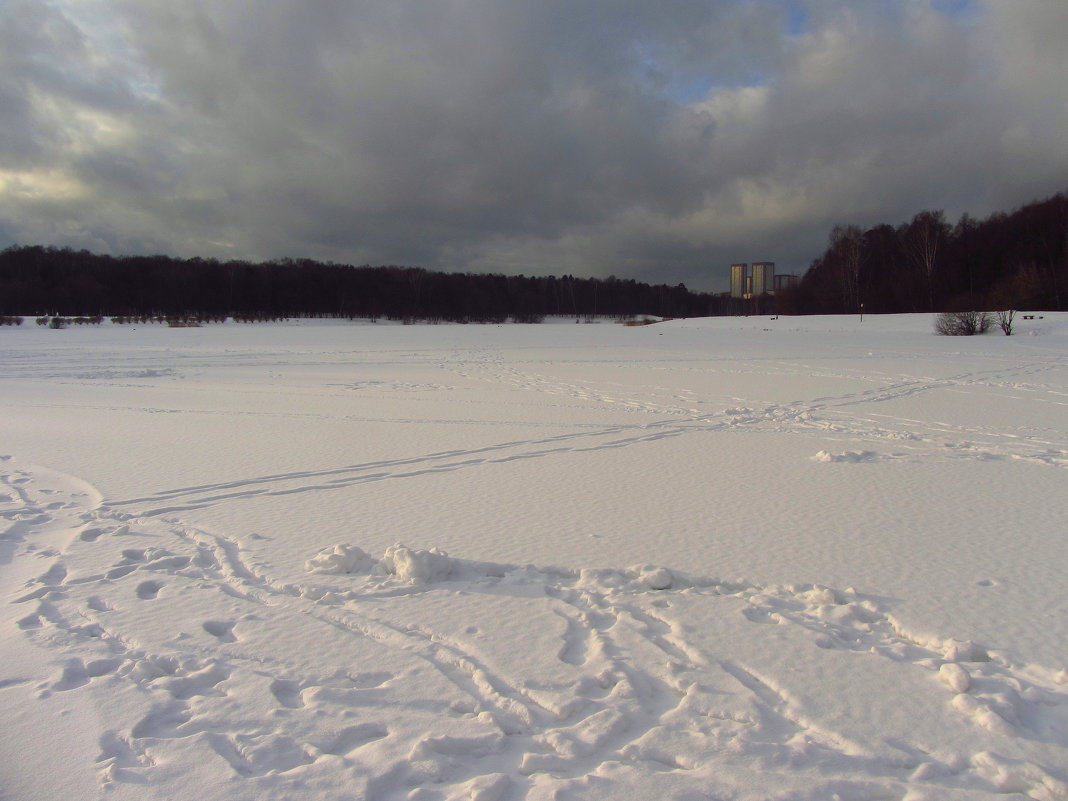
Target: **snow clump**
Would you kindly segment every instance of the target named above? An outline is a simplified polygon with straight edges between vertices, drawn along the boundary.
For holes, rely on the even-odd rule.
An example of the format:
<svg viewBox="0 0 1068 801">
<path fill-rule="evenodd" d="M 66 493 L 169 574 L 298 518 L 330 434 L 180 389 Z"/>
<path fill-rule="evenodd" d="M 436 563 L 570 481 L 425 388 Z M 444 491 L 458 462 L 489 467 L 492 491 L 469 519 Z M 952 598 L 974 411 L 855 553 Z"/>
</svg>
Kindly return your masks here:
<svg viewBox="0 0 1068 801">
<path fill-rule="evenodd" d="M 408 548 L 400 543 L 387 548 L 375 570 L 414 583 L 422 583 L 446 579 L 453 570 L 454 562 L 445 552 L 435 547 L 428 550 Z"/>
<path fill-rule="evenodd" d="M 857 463 L 879 461 L 879 454 L 873 451 L 868 450 L 858 451 L 849 451 L 839 454 L 834 454 L 825 450 L 821 450 L 811 458 L 813 461 L 822 462 L 836 462 Z"/>
<path fill-rule="evenodd" d="M 370 567 L 370 557 L 363 550 L 356 546 L 344 544 L 336 544 L 322 549 L 313 557 L 305 562 L 305 568 L 307 572 L 327 574 L 349 574 Z"/>
<path fill-rule="evenodd" d="M 953 662 L 949 662 L 942 665 L 939 670 L 939 675 L 943 682 L 955 693 L 965 693 L 970 689 L 971 683 L 970 675 L 963 667 Z"/>
<path fill-rule="evenodd" d="M 639 580 L 652 590 L 663 590 L 671 588 L 675 578 L 669 569 L 662 567 L 650 566 L 646 566 L 638 569 L 639 575 Z"/>
</svg>

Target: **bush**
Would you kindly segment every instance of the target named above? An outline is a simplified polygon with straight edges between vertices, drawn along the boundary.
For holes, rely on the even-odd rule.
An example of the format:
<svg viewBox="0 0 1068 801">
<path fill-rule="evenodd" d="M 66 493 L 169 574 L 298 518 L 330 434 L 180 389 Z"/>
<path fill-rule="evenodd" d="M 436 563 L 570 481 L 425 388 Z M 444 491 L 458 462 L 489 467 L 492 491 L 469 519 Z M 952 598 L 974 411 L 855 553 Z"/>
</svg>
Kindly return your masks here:
<svg viewBox="0 0 1068 801">
<path fill-rule="evenodd" d="M 1000 311 L 996 313 L 997 321 L 999 327 L 1007 337 L 1013 333 L 1013 326 L 1014 318 L 1016 313 L 1015 310 L 1008 310 L 1006 311 Z"/>
<path fill-rule="evenodd" d="M 968 336 L 985 333 L 991 327 L 992 317 L 986 312 L 965 311 L 961 312 L 946 312 L 939 314 L 934 323 L 935 331 L 938 335 L 953 336 Z"/>
</svg>

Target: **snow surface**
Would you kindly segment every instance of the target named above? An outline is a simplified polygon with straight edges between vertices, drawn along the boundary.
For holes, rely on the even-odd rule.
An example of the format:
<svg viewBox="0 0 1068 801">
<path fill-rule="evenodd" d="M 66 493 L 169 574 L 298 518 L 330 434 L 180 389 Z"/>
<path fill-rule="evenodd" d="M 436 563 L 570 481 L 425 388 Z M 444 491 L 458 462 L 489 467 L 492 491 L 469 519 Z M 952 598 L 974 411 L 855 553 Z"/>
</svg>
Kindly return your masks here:
<svg viewBox="0 0 1068 801">
<path fill-rule="evenodd" d="M 3 799 L 472 799 L 976 799 L 1012 794 L 1046 801 L 1068 796 L 1068 316 L 1019 321 L 1017 336 L 935 337 L 930 316 L 694 319 L 649 325 L 413 326 L 309 322 L 174 329 L 160 327 L 0 328 L 0 637 L 1 795 Z"/>
</svg>

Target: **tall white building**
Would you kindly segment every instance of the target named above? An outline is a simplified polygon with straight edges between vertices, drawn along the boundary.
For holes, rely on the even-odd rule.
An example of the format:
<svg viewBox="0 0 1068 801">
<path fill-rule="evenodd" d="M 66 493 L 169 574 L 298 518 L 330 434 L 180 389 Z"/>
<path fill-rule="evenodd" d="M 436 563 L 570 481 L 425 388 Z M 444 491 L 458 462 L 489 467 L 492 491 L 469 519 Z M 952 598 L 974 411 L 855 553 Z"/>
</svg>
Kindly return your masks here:
<svg viewBox="0 0 1068 801">
<path fill-rule="evenodd" d="M 775 267 L 775 262 L 754 262 L 751 266 L 746 263 L 735 263 L 730 265 L 730 296 L 736 298 L 747 298 L 764 294 L 773 294 L 776 288 Z"/>
<path fill-rule="evenodd" d="M 735 263 L 730 266 L 730 293 L 731 297 L 740 298 L 744 297 L 749 293 L 748 280 L 748 263 Z"/>
<path fill-rule="evenodd" d="M 774 292 L 775 286 L 775 262 L 756 262 L 752 264 L 751 293 L 753 295 L 769 294 Z"/>
</svg>

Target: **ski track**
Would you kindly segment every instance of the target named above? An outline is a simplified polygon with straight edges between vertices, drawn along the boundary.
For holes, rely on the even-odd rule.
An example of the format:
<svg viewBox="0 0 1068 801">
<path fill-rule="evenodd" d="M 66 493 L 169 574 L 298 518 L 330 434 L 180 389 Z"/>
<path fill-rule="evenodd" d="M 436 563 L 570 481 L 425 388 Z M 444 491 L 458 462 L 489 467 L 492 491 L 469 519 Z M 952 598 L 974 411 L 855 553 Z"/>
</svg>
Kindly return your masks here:
<svg viewBox="0 0 1068 801">
<path fill-rule="evenodd" d="M 742 776 L 758 765 L 767 784 L 780 772 L 808 785 L 811 798 L 980 798 L 1013 791 L 1041 801 L 1068 798 L 1064 732 L 1068 731 L 1068 677 L 1053 668 L 1014 664 L 992 645 L 910 634 L 901 627 L 883 600 L 818 585 L 758 587 L 652 567 L 613 571 L 477 563 L 414 551 L 412 557 L 447 566 L 441 576 L 414 583 L 367 566 L 342 577 L 307 572 L 300 580 L 281 580 L 258 569 L 254 541 L 184 526 L 173 512 L 238 499 L 245 493 L 325 490 L 352 483 L 590 448 L 618 447 L 660 436 L 756 426 L 822 427 L 849 405 L 944 387 L 948 380 L 891 383 L 860 396 L 827 398 L 806 406 L 737 410 L 640 427 L 611 429 L 312 473 L 295 473 L 175 490 L 141 498 L 109 502 L 78 479 L 6 459 L 0 463 L 0 518 L 5 559 L 34 556 L 40 571 L 7 597 L 23 635 L 53 655 L 49 676 L 0 675 L 1 692 L 30 688 L 42 702 L 60 693 L 93 693 L 116 712 L 99 736 L 98 774 L 101 788 L 148 782 L 164 790 L 205 761 L 226 763 L 234 778 L 219 798 L 280 797 L 335 783 L 354 798 L 531 799 L 582 795 L 595 777 L 651 782 L 664 775 L 693 776 L 695 791 L 721 775 Z M 924 741 L 865 742 L 812 715 L 775 667 L 737 652 L 731 643 L 779 631 L 802 641 L 809 664 L 844 657 L 890 665 L 905 686 L 940 699 L 929 711 L 948 731 L 971 730 L 977 747 L 970 753 L 939 753 Z M 496 647 L 510 637 L 508 619 L 464 629 L 450 623 L 482 605 L 518 599 L 558 623 L 556 672 L 533 676 Z M 282 642 L 271 620 L 303 620 L 300 642 Z M 950 384 L 1015 380 L 1020 371 L 954 377 Z M 434 600 L 435 617 L 415 621 L 407 614 L 413 599 Z M 711 634 L 691 622 L 699 615 L 721 622 Z M 186 621 L 177 633 L 160 624 L 169 619 Z M 930 431 L 923 440 L 944 446 Z"/>
<path fill-rule="evenodd" d="M 465 450 L 455 450 L 402 459 L 377 461 L 320 471 L 305 471 L 252 477 L 239 480 L 164 490 L 149 496 L 111 501 L 114 508 L 134 507 L 141 516 L 167 515 L 257 496 L 275 496 L 345 489 L 359 484 L 479 468 L 516 460 L 552 458 L 568 454 L 617 449 L 677 436 L 706 436 L 721 432 L 767 432 L 786 433 L 852 444 L 859 440 L 885 443 L 886 450 L 813 455 L 820 460 L 854 462 L 944 459 L 989 460 L 1013 459 L 1068 469 L 1068 442 L 1057 432 L 1019 426 L 1008 430 L 902 418 L 880 412 L 879 404 L 934 392 L 988 385 L 1008 391 L 1038 391 L 1057 396 L 1041 385 L 1026 385 L 1017 379 L 1042 371 L 1042 365 L 1021 365 L 1008 369 L 970 372 L 939 379 L 920 377 L 894 380 L 860 392 L 784 404 L 737 398 L 718 411 L 700 414 L 692 405 L 655 404 L 600 388 L 562 381 L 505 367 L 485 358 L 479 364 L 463 362 L 458 374 L 497 384 L 511 384 L 526 392 L 545 393 L 646 414 L 665 415 L 665 420 L 607 426 L 580 426 L 574 432 L 537 439 L 507 441 Z M 663 389 L 674 400 L 697 402 L 689 394 Z M 1068 405 L 1068 397 L 1045 401 Z M 658 392 L 642 387 L 643 398 Z"/>
</svg>

